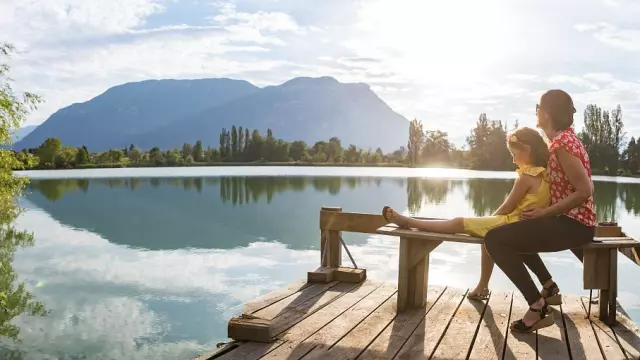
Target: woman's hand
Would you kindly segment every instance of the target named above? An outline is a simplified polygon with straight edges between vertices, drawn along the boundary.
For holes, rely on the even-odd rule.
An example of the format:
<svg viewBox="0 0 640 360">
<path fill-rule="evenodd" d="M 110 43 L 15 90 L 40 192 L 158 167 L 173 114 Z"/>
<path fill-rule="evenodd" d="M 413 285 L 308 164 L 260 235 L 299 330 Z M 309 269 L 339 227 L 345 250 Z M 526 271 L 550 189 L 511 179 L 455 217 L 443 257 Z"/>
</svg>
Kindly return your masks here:
<svg viewBox="0 0 640 360">
<path fill-rule="evenodd" d="M 523 220 L 539 218 L 546 217 L 547 215 L 544 208 L 526 208 L 528 209 L 524 209 L 520 216 L 520 219 Z"/>
</svg>

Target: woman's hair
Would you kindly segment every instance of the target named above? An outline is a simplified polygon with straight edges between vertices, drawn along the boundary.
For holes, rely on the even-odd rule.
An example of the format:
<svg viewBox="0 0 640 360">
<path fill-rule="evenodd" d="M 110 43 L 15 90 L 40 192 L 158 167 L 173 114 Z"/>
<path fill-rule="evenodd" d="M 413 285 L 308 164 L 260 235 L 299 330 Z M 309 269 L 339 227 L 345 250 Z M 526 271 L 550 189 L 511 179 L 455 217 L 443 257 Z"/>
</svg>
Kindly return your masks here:
<svg viewBox="0 0 640 360">
<path fill-rule="evenodd" d="M 546 91 L 541 97 L 539 107 L 549 115 L 552 126 L 554 130 L 561 131 L 568 129 L 573 125 L 573 115 L 576 111 L 571 96 L 565 91 L 557 89 Z"/>
<path fill-rule="evenodd" d="M 524 150 L 527 146 L 530 150 L 530 161 L 532 165 L 546 168 L 549 155 L 548 145 L 538 131 L 527 127 L 523 127 L 515 130 L 507 136 L 507 146 L 511 149 L 515 149 Z"/>
</svg>

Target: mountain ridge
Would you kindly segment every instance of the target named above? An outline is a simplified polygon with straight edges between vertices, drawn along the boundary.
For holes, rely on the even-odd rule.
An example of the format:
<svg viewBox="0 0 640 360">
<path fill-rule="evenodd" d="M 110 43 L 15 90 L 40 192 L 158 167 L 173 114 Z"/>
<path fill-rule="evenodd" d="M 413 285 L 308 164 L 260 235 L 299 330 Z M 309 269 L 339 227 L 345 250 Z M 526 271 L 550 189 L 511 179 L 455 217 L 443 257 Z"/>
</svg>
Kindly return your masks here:
<svg viewBox="0 0 640 360">
<path fill-rule="evenodd" d="M 269 127 L 276 137 L 289 141 L 302 140 L 311 144 L 335 136 L 341 139 L 344 147 L 353 144 L 362 148 L 381 148 L 386 151 L 392 151 L 405 144 L 409 125 L 408 120 L 393 110 L 365 83 L 342 83 L 331 76 L 317 77 L 297 77 L 280 84 L 260 88 L 244 80 L 221 78 L 178 80 L 172 79 L 154 79 L 121 84 L 110 88 L 86 102 L 73 104 L 59 110 L 31 133 L 13 146 L 16 150 L 37 147 L 48 137 L 58 137 L 64 145 L 77 147 L 85 145 L 92 151 L 103 151 L 109 148 L 120 148 L 131 144 L 146 149 L 156 146 L 162 149 L 180 147 L 184 142 L 193 143 L 200 139 L 205 146 L 218 147 L 220 129 L 235 126 L 260 130 L 263 134 Z"/>
</svg>

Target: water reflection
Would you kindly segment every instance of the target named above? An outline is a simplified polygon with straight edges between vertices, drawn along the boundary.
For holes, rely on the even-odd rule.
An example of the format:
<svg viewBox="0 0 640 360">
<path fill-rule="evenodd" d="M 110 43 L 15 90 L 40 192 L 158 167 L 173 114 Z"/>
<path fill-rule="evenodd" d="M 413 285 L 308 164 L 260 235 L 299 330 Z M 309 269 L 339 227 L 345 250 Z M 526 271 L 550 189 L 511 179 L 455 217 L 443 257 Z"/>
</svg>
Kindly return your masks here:
<svg viewBox="0 0 640 360">
<path fill-rule="evenodd" d="M 475 216 L 489 215 L 498 208 L 511 189 L 513 181 L 505 179 L 471 179 L 461 180 L 405 178 L 392 179 L 347 177 L 287 177 L 281 176 L 259 177 L 232 177 L 154 178 L 73 179 L 32 180 L 28 189 L 38 193 L 51 202 L 61 201 L 67 193 L 82 193 L 90 197 L 96 197 L 102 194 L 111 194 L 97 189 L 92 193 L 89 188 L 127 189 L 131 191 L 127 196 L 135 196 L 139 193 L 149 189 L 156 189 L 155 196 L 164 197 L 178 189 L 201 194 L 205 191 L 208 196 L 217 189 L 220 203 L 240 206 L 259 203 L 263 198 L 267 204 L 271 204 L 275 196 L 287 192 L 305 193 L 312 189 L 316 192 L 337 195 L 364 186 L 369 188 L 393 185 L 393 197 L 407 197 L 406 205 L 410 213 L 419 213 L 425 204 L 442 204 L 447 202 L 447 195 L 460 190 L 465 191 L 465 199 L 472 209 Z M 599 221 L 616 220 L 619 202 L 627 212 L 636 215 L 640 215 L 640 192 L 636 183 L 595 182 L 595 203 Z M 42 201 L 32 193 L 28 199 L 42 205 Z M 95 200 L 101 203 L 116 200 L 106 196 Z M 406 190 L 404 195 L 398 190 L 402 188 Z M 383 194 L 371 194 L 374 198 Z M 334 205 L 341 205 L 339 200 Z"/>
</svg>

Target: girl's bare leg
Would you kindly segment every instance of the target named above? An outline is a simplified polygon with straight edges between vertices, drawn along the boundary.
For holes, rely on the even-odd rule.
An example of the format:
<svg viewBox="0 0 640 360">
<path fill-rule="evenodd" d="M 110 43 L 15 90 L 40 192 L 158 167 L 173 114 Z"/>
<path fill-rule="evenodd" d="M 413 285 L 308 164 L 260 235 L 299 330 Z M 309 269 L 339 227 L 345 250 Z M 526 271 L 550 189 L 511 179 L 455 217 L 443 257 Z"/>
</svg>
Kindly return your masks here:
<svg viewBox="0 0 640 360">
<path fill-rule="evenodd" d="M 383 208 L 383 216 L 387 222 L 394 223 L 400 226 L 405 227 L 415 228 L 422 231 L 453 234 L 458 233 L 463 233 L 464 229 L 463 218 L 457 218 L 446 220 L 420 220 L 405 216 L 388 207 Z"/>
<path fill-rule="evenodd" d="M 476 288 L 469 292 L 468 296 L 473 297 L 479 297 L 484 298 L 488 296 L 489 290 L 489 283 L 492 273 L 494 267 L 494 263 L 492 259 L 488 253 L 484 244 L 483 243 L 481 253 L 481 269 L 480 278 Z"/>
</svg>

